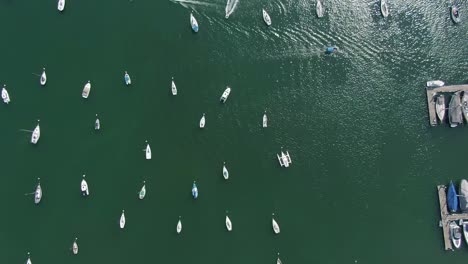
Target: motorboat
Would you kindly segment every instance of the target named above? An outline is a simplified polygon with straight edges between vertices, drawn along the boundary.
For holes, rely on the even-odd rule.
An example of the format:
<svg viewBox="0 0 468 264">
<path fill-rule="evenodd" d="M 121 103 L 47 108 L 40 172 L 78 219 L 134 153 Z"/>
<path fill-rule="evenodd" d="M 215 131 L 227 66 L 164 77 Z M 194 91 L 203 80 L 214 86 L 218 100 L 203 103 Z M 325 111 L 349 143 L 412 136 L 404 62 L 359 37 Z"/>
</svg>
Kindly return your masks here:
<svg viewBox="0 0 468 264">
<path fill-rule="evenodd" d="M 190 16 L 190 22 L 192 30 L 196 33 L 198 32 L 199 28 L 198 23 L 194 16 L 193 17 L 193 13 L 191 13 Z"/>
<path fill-rule="evenodd" d="M 59 0 L 58 3 L 57 9 L 61 12 L 64 10 L 65 6 L 65 0 Z"/>
<path fill-rule="evenodd" d="M 463 94 L 461 101 L 463 115 L 465 119 L 465 120 L 468 124 L 468 95 L 467 91 L 464 91 Z"/>
<path fill-rule="evenodd" d="M 124 78 L 125 83 L 127 86 L 131 84 L 131 79 L 128 73 L 126 72 L 128 71 L 125 71 Z"/>
<path fill-rule="evenodd" d="M 172 76 L 171 89 L 173 95 L 177 95 L 177 89 L 173 78 Z"/>
<path fill-rule="evenodd" d="M 27 264 L 32 264 L 32 262 L 30 258 L 30 254 L 28 251 L 28 257 L 26 263 Z"/>
<path fill-rule="evenodd" d="M 140 190 L 139 193 L 139 198 L 140 200 L 144 199 L 144 198 L 146 194 L 146 190 L 145 181 L 143 181 L 143 185 Z"/>
<path fill-rule="evenodd" d="M 223 176 L 225 180 L 226 178 L 226 181 L 229 177 L 229 173 L 225 165 L 225 161 L 223 164 Z"/>
<path fill-rule="evenodd" d="M 179 218 L 176 229 L 177 233 L 180 234 L 182 230 L 182 225 L 181 220 L 179 215 Z"/>
<path fill-rule="evenodd" d="M 148 141 L 145 141 L 147 144 L 146 148 L 144 150 L 146 154 L 146 159 L 149 160 L 150 160 L 152 156 L 151 151 L 150 145 L 146 142 Z"/>
<path fill-rule="evenodd" d="M 267 118 L 266 112 L 265 110 L 263 117 L 262 124 L 263 128 L 266 128 L 268 126 L 267 123 L 268 119 Z"/>
<path fill-rule="evenodd" d="M 78 253 L 78 246 L 76 240 L 77 242 L 77 238 L 76 237 L 72 245 L 72 250 L 74 255 L 77 255 Z"/>
<path fill-rule="evenodd" d="M 468 212 L 468 182 L 466 179 L 462 179 L 460 183 L 459 192 L 459 205 L 462 212 L 464 213 Z"/>
<path fill-rule="evenodd" d="M 82 97 L 86 99 L 87 98 L 88 98 L 91 88 L 91 84 L 89 80 L 88 81 L 84 86 L 82 93 Z"/>
<path fill-rule="evenodd" d="M 282 264 L 282 262 L 279 257 L 279 252 L 278 255 L 277 259 L 276 264 Z"/>
<path fill-rule="evenodd" d="M 450 236 L 453 244 L 457 249 L 460 248 L 462 236 L 461 232 L 461 228 L 453 221 L 451 221 L 449 225 Z"/>
<path fill-rule="evenodd" d="M 453 22 L 456 23 L 456 24 L 461 22 L 459 10 L 459 6 L 457 4 L 453 4 L 450 8 L 450 15 Z"/>
<path fill-rule="evenodd" d="M 436 106 L 436 113 L 438 117 L 441 122 L 444 122 L 446 110 L 445 98 L 444 95 L 441 94 L 437 96 L 436 103 L 435 108 Z"/>
<path fill-rule="evenodd" d="M 37 144 L 37 143 L 40 138 L 40 127 L 38 123 L 34 130 L 33 130 L 31 138 L 31 143 L 33 144 Z M 37 121 L 39 122 L 39 120 Z"/>
<path fill-rule="evenodd" d="M 273 213 L 272 220 L 272 227 L 275 234 L 279 234 L 280 232 L 280 228 L 278 224 L 274 218 L 274 214 Z"/>
<path fill-rule="evenodd" d="M 334 46 L 329 46 L 331 47 L 326 47 L 325 52 L 327 54 L 332 54 L 338 52 L 338 48 Z"/>
<path fill-rule="evenodd" d="M 220 101 L 223 103 L 225 103 L 229 95 L 230 95 L 231 89 L 230 87 L 227 87 L 220 98 Z"/>
<path fill-rule="evenodd" d="M 324 16 L 324 10 L 323 6 L 321 2 L 321 0 L 317 0 L 316 7 L 316 13 L 318 18 L 320 18 Z"/>
<path fill-rule="evenodd" d="M 227 230 L 230 231 L 232 231 L 232 223 L 229 217 L 227 215 L 225 221 L 225 222 Z"/>
<path fill-rule="evenodd" d="M 197 199 L 198 197 L 198 189 L 195 181 L 194 180 L 192 187 L 192 195 L 194 199 Z"/>
<path fill-rule="evenodd" d="M 203 112 L 202 118 L 201 116 L 200 123 L 199 124 L 200 128 L 204 128 L 205 126 L 205 115 Z"/>
<path fill-rule="evenodd" d="M 426 86 L 429 87 L 441 87 L 445 85 L 445 83 L 443 81 L 439 80 L 433 80 L 431 81 L 427 81 Z"/>
<path fill-rule="evenodd" d="M 452 97 L 449 104 L 449 112 L 448 110 L 449 118 L 449 122 L 451 127 L 457 127 L 458 125 L 463 123 L 462 110 L 461 103 L 460 92 L 455 92 L 452 96 Z"/>
<path fill-rule="evenodd" d="M 96 131 L 97 130 L 100 130 L 100 121 L 98 117 L 98 114 L 96 114 L 96 118 L 94 127 Z"/>
<path fill-rule="evenodd" d="M 34 200 L 35 204 L 39 204 L 42 198 L 42 189 L 40 183 L 40 178 L 38 178 L 38 183 L 35 190 L 34 195 Z"/>
<path fill-rule="evenodd" d="M 458 195 L 457 195 L 455 187 L 452 181 L 450 181 L 449 187 L 447 193 L 447 202 L 448 208 L 450 213 L 456 213 L 458 210 L 458 206 L 459 202 Z"/>
<path fill-rule="evenodd" d="M 268 13 L 263 9 L 262 8 L 263 19 L 265 23 L 269 26 L 270 26 L 272 22 L 271 23 L 271 19 Z"/>
<path fill-rule="evenodd" d="M 83 196 L 88 196 L 89 194 L 89 190 L 88 185 L 85 179 L 85 175 L 83 175 L 83 178 L 81 182 L 81 192 Z"/>
<path fill-rule="evenodd" d="M 2 89 L 1 96 L 4 103 L 8 104 L 10 101 L 9 93 L 8 92 L 6 88 L 6 85 L 4 85 L 4 87 Z"/>
<path fill-rule="evenodd" d="M 281 152 L 281 155 L 277 154 L 277 157 L 279 162 L 282 168 L 283 167 L 289 167 L 289 166 L 292 162 L 289 154 L 287 150 L 285 154 L 282 150 Z"/>
<path fill-rule="evenodd" d="M 384 17 L 388 17 L 389 13 L 388 7 L 387 0 L 381 0 L 380 3 L 380 9 L 383 16 Z"/>
<path fill-rule="evenodd" d="M 125 227 L 126 221 L 124 211 L 123 209 L 122 212 L 119 223 L 121 229 L 123 229 Z"/>
<path fill-rule="evenodd" d="M 464 221 L 463 219 L 460 219 L 460 225 L 463 229 L 464 238 L 466 243 L 468 244 L 468 221 Z"/>
<path fill-rule="evenodd" d="M 43 87 L 46 83 L 47 81 L 47 78 L 45 68 L 43 68 L 43 71 L 40 77 L 40 83 Z"/>
</svg>

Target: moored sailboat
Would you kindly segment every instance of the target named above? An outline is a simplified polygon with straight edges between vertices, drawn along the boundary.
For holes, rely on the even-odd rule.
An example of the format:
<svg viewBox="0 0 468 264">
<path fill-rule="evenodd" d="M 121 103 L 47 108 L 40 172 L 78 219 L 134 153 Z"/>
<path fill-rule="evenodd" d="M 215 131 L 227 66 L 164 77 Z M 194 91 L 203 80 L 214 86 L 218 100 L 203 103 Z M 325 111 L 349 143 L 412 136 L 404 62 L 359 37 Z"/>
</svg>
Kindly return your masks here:
<svg viewBox="0 0 468 264">
<path fill-rule="evenodd" d="M 192 195 L 194 199 L 197 199 L 198 197 L 198 189 L 195 181 L 194 180 L 192 187 Z"/>
<path fill-rule="evenodd" d="M 182 225 L 180 217 L 181 219 L 180 215 L 179 218 L 176 228 L 177 233 L 180 234 L 182 230 Z"/>
<path fill-rule="evenodd" d="M 4 85 L 4 87 L 2 89 L 1 96 L 4 103 L 9 104 L 10 100 L 10 97 L 8 92 L 6 88 L 6 85 Z"/>
<path fill-rule="evenodd" d="M 42 198 L 42 189 L 40 183 L 40 178 L 38 178 L 38 182 L 34 193 L 34 200 L 35 204 L 39 204 Z"/>
<path fill-rule="evenodd" d="M 456 213 L 458 210 L 459 201 L 454 184 L 451 180 L 449 186 L 447 193 L 447 202 L 448 208 L 450 213 Z"/>
<path fill-rule="evenodd" d="M 124 215 L 124 210 L 122 210 L 122 212 L 119 223 L 120 228 L 123 229 L 125 226 L 126 222 L 125 213 Z"/>
<path fill-rule="evenodd" d="M 88 98 L 91 88 L 91 84 L 89 80 L 88 81 L 84 86 L 82 93 L 82 97 L 86 99 L 87 98 Z"/>
<path fill-rule="evenodd" d="M 81 192 L 83 196 L 88 196 L 89 194 L 89 190 L 88 185 L 85 179 L 85 175 L 83 173 L 83 177 L 81 183 Z"/>
<path fill-rule="evenodd" d="M 43 71 L 40 77 L 40 83 L 43 87 L 46 83 L 47 81 L 47 78 L 45 68 L 43 68 Z"/>
<path fill-rule="evenodd" d="M 444 95 L 441 94 L 437 96 L 436 103 L 436 113 L 438 117 L 441 122 L 444 122 L 446 110 L 445 98 Z"/>
<path fill-rule="evenodd" d="M 193 13 L 191 13 L 190 16 L 190 22 L 192 30 L 196 33 L 198 32 L 199 28 L 198 23 L 194 16 L 193 17 Z"/>
<path fill-rule="evenodd" d="M 200 120 L 199 125 L 200 128 L 204 128 L 205 126 L 205 114 L 204 112 Z"/>
<path fill-rule="evenodd" d="M 228 231 L 232 231 L 232 223 L 229 217 L 226 215 L 226 217 L 225 221 L 226 227 Z"/>
<path fill-rule="evenodd" d="M 229 173 L 225 165 L 225 161 L 223 164 L 223 176 L 225 180 L 226 178 L 226 181 L 229 177 Z"/>
<path fill-rule="evenodd" d="M 140 190 L 139 193 L 139 198 L 140 200 L 144 199 L 144 198 L 146 194 L 146 188 L 145 181 L 143 181 L 143 185 Z"/>
<path fill-rule="evenodd" d="M 271 18 L 265 9 L 262 9 L 262 13 L 263 19 L 266 24 L 266 25 L 270 26 L 272 23 Z"/>
<path fill-rule="evenodd" d="M 272 215 L 272 227 L 275 234 L 279 234 L 280 233 L 280 229 L 279 225 L 275 219 L 274 218 L 274 212 Z"/>
<path fill-rule="evenodd" d="M 171 86 L 171 90 L 173 95 L 177 95 L 177 88 L 174 81 L 174 79 L 172 76 Z"/>
</svg>

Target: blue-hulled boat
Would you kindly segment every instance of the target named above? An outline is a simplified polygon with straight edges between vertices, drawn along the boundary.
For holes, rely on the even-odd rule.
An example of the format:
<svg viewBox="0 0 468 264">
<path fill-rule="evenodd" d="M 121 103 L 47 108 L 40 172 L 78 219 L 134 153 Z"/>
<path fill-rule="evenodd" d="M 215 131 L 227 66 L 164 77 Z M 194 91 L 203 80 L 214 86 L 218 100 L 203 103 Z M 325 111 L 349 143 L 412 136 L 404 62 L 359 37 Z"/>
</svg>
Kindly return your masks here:
<svg viewBox="0 0 468 264">
<path fill-rule="evenodd" d="M 330 54 L 335 53 L 338 51 L 338 48 L 334 46 L 330 46 L 332 47 L 327 47 L 325 51 L 326 54 Z"/>
<path fill-rule="evenodd" d="M 451 213 L 454 213 L 458 211 L 458 207 L 459 201 L 456 191 L 455 187 L 452 181 L 451 180 L 447 194 L 447 202 L 448 208 Z"/>
<path fill-rule="evenodd" d="M 191 12 L 190 17 L 190 22 L 192 30 L 196 33 L 198 32 L 199 28 L 197 21 Z"/>
<path fill-rule="evenodd" d="M 196 184 L 195 180 L 193 183 L 192 190 L 192 195 L 194 199 L 197 199 L 198 197 L 198 189 L 196 185 Z"/>
</svg>

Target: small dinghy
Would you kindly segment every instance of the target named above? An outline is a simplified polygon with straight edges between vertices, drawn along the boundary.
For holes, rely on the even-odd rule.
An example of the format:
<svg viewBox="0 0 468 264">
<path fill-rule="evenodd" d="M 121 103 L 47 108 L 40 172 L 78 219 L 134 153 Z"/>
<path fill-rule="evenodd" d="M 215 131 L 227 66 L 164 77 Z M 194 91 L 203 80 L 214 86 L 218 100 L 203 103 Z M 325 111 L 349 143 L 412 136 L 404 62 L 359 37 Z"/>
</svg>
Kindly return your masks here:
<svg viewBox="0 0 468 264">
<path fill-rule="evenodd" d="M 227 230 L 230 231 L 232 231 L 232 223 L 229 217 L 227 215 L 225 221 L 225 222 Z"/>
<path fill-rule="evenodd" d="M 460 226 L 462 226 L 463 230 L 464 238 L 466 243 L 468 244 L 468 221 L 464 221 L 463 219 L 460 219 Z"/>
<path fill-rule="evenodd" d="M 316 13 L 318 18 L 320 18 L 324 16 L 324 9 L 322 4 L 320 0 L 317 0 L 316 7 Z"/>
<path fill-rule="evenodd" d="M 456 213 L 458 210 L 459 201 L 454 184 L 451 180 L 447 193 L 447 205 L 450 213 Z"/>
<path fill-rule="evenodd" d="M 100 121 L 98 117 L 98 114 L 96 114 L 96 118 L 94 127 L 96 131 L 97 130 L 100 130 Z"/>
<path fill-rule="evenodd" d="M 463 115 L 466 122 L 468 123 L 468 95 L 467 91 L 464 91 L 463 94 L 463 96 L 461 100 L 462 108 Z"/>
<path fill-rule="evenodd" d="M 463 119 L 462 108 L 461 104 L 460 91 L 453 93 L 449 105 L 448 115 L 449 113 L 449 122 L 451 127 L 454 128 L 463 123 Z"/>
<path fill-rule="evenodd" d="M 177 233 L 180 234 L 182 230 L 182 225 L 181 220 L 179 215 L 179 218 L 176 229 Z"/>
<path fill-rule="evenodd" d="M 225 180 L 226 178 L 226 181 L 229 177 L 229 173 L 225 165 L 225 161 L 223 164 L 223 176 Z"/>
<path fill-rule="evenodd" d="M 338 52 L 338 48 L 334 46 L 329 46 L 331 47 L 327 47 L 325 51 L 325 54 L 333 54 Z"/>
<path fill-rule="evenodd" d="M 460 248 L 462 236 L 461 232 L 461 228 L 453 221 L 451 221 L 449 225 L 450 235 L 451 239 L 453 244 L 457 249 Z"/>
<path fill-rule="evenodd" d="M 32 264 L 32 262 L 30 258 L 30 254 L 28 251 L 28 257 L 26 263 L 27 264 Z"/>
<path fill-rule="evenodd" d="M 450 14 L 452 21 L 456 24 L 461 22 L 459 11 L 459 6 L 457 4 L 453 4 L 450 8 Z"/>
<path fill-rule="evenodd" d="M 146 154 L 146 159 L 149 160 L 150 160 L 152 156 L 151 151 L 150 145 L 146 142 L 148 141 L 145 141 L 147 144 L 146 148 L 144 150 Z"/>
<path fill-rule="evenodd" d="M 278 255 L 277 259 L 276 264 L 282 264 L 282 262 L 279 257 L 279 252 Z"/>
<path fill-rule="evenodd" d="M 431 81 L 427 81 L 426 86 L 429 87 L 440 87 L 445 85 L 445 83 L 443 81 L 439 80 L 433 80 Z"/>
<path fill-rule="evenodd" d="M 436 113 L 440 121 L 443 123 L 445 118 L 446 108 L 445 99 L 444 95 L 440 94 L 441 95 L 437 96 L 436 103 Z"/>
<path fill-rule="evenodd" d="M 265 110 L 263 117 L 262 124 L 263 128 L 266 128 L 267 127 L 267 123 L 268 119 L 267 118 L 266 112 Z"/>
<path fill-rule="evenodd" d="M 279 234 L 280 232 L 280 228 L 278 224 L 274 218 L 274 214 L 272 214 L 272 227 L 275 234 Z"/>
<path fill-rule="evenodd" d="M 230 87 L 227 87 L 220 98 L 220 101 L 223 103 L 225 103 L 229 95 L 230 95 L 231 89 Z"/>
<path fill-rule="evenodd" d="M 88 98 L 90 92 L 91 86 L 91 84 L 89 80 L 84 86 L 82 93 L 82 97 L 86 99 L 87 98 Z"/>
<path fill-rule="evenodd" d="M 40 83 L 43 87 L 46 83 L 47 81 L 46 71 L 45 73 L 45 68 L 43 68 L 43 71 L 40 77 Z"/>
<path fill-rule="evenodd" d="M 173 78 L 172 76 L 171 89 L 173 95 L 177 95 L 177 89 Z"/>
<path fill-rule="evenodd" d="M 289 166 L 292 162 L 292 161 L 288 152 L 287 150 L 285 154 L 281 149 L 281 155 L 277 154 L 277 157 L 282 168 L 283 167 L 289 167 Z"/>
<path fill-rule="evenodd" d="M 193 17 L 193 13 L 191 13 L 190 16 L 190 22 L 192 30 L 196 33 L 198 32 L 199 28 L 198 23 L 194 16 Z"/>
<path fill-rule="evenodd" d="M 200 120 L 199 125 L 200 128 L 204 128 L 205 126 L 205 114 L 204 112 Z"/>
<path fill-rule="evenodd" d="M 126 72 L 128 71 L 125 71 L 124 78 L 125 83 L 127 86 L 131 84 L 131 79 L 128 73 Z"/>
<path fill-rule="evenodd" d="M 197 199 L 198 197 L 198 189 L 195 181 L 194 180 L 192 187 L 192 195 L 194 199 Z"/>
<path fill-rule="evenodd" d="M 60 0 L 58 1 L 58 5 L 57 7 L 60 12 L 62 12 L 64 10 L 65 6 L 65 0 Z"/>
<path fill-rule="evenodd" d="M 263 9 L 262 8 L 262 13 L 264 22 L 269 26 L 270 26 L 272 22 L 271 23 L 271 19 L 268 13 Z"/>
<path fill-rule="evenodd" d="M 381 0 L 380 3 L 380 9 L 383 16 L 384 17 L 388 17 L 389 13 L 388 7 L 387 0 Z"/>
<path fill-rule="evenodd" d="M 81 182 L 81 192 L 83 196 L 88 196 L 89 194 L 89 190 L 88 185 L 85 179 L 85 175 L 83 175 L 83 178 Z"/>
<path fill-rule="evenodd" d="M 78 246 L 76 240 L 77 242 L 77 238 L 76 237 L 72 245 L 72 250 L 74 255 L 77 255 L 78 253 Z"/>
<path fill-rule="evenodd" d="M 40 127 L 38 123 L 34 130 L 33 130 L 31 138 L 31 143 L 33 144 L 37 144 L 38 141 L 40 137 Z M 39 120 L 37 121 L 39 122 Z"/>
<path fill-rule="evenodd" d="M 10 102 L 10 98 L 8 92 L 6 88 L 6 85 L 4 85 L 4 87 L 2 89 L 1 96 L 4 103 L 8 104 Z"/>
<path fill-rule="evenodd" d="M 40 178 L 38 178 L 38 183 L 35 190 L 34 195 L 34 200 L 35 204 L 39 204 L 42 198 L 42 189 L 40 183 Z"/>
<path fill-rule="evenodd" d="M 123 209 L 122 212 L 119 223 L 121 229 L 123 229 L 125 227 L 126 221 L 124 211 Z"/>
<path fill-rule="evenodd" d="M 146 194 L 146 190 L 145 181 L 143 181 L 143 185 L 139 192 L 139 198 L 140 200 L 144 199 L 144 198 Z"/>
</svg>

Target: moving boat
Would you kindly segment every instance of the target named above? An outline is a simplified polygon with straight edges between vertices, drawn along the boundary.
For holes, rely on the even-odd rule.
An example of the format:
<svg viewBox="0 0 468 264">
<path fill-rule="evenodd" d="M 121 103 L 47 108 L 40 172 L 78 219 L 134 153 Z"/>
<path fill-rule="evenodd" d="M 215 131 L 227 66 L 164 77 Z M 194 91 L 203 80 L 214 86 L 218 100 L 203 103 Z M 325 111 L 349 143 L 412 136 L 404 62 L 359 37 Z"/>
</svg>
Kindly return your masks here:
<svg viewBox="0 0 468 264">
<path fill-rule="evenodd" d="M 43 71 L 40 77 L 40 84 L 43 86 L 46 84 L 47 78 L 45 70 L 45 68 L 43 68 Z"/>
<path fill-rule="evenodd" d="M 464 91 L 463 94 L 463 96 L 461 100 L 463 116 L 464 116 L 466 122 L 468 123 L 468 95 L 467 91 Z"/>
<path fill-rule="evenodd" d="M 4 103 L 8 104 L 10 102 L 10 98 L 7 90 L 6 89 L 6 85 L 4 85 L 4 87 L 2 89 L 1 96 Z"/>
<path fill-rule="evenodd" d="M 140 200 L 144 199 L 144 198 L 146 194 L 146 190 L 145 181 L 143 181 L 143 185 L 140 191 L 139 192 L 139 198 Z"/>
<path fill-rule="evenodd" d="M 279 257 L 279 252 L 278 255 L 276 263 L 278 264 L 282 264 L 282 263 Z"/>
<path fill-rule="evenodd" d="M 272 224 L 273 230 L 275 234 L 279 234 L 280 232 L 280 228 L 278 224 L 274 218 L 274 212 L 272 215 Z"/>
<path fill-rule="evenodd" d="M 427 81 L 426 86 L 429 87 L 440 87 L 445 85 L 445 83 L 443 81 L 439 80 L 434 80 L 432 81 Z"/>
<path fill-rule="evenodd" d="M 198 189 L 195 181 L 194 180 L 192 187 L 192 195 L 194 199 L 197 199 L 198 197 Z"/>
<path fill-rule="evenodd" d="M 78 253 L 78 246 L 76 240 L 77 242 L 77 238 L 76 237 L 72 245 L 72 250 L 74 255 L 77 255 Z"/>
<path fill-rule="evenodd" d="M 119 223 L 120 224 L 120 228 L 123 229 L 125 226 L 126 221 L 124 213 L 124 210 L 122 210 L 122 212 Z"/>
<path fill-rule="evenodd" d="M 177 89 L 173 78 L 172 76 L 172 80 L 171 87 L 172 93 L 173 95 L 177 95 Z"/>
<path fill-rule="evenodd" d="M 323 6 L 321 2 L 321 0 L 317 0 L 316 7 L 316 13 L 318 18 L 320 18 L 324 16 L 324 10 Z"/>
<path fill-rule="evenodd" d="M 82 97 L 86 99 L 87 98 L 88 98 L 90 92 L 91 86 L 91 84 L 89 80 L 88 81 L 84 86 L 82 93 Z"/>
<path fill-rule="evenodd" d="M 444 122 L 446 110 L 445 99 L 444 95 L 440 94 L 441 95 L 437 96 L 436 103 L 436 112 L 438 117 L 441 122 Z"/>
<path fill-rule="evenodd" d="M 448 110 L 449 118 L 449 122 L 451 127 L 457 127 L 458 125 L 463 123 L 462 111 L 461 107 L 460 92 L 455 92 L 452 96 L 451 100 L 449 104 L 449 112 Z"/>
<path fill-rule="evenodd" d="M 388 6 L 387 1 L 388 0 L 381 0 L 380 3 L 380 9 L 383 16 L 383 17 L 387 17 L 389 14 Z"/>
<path fill-rule="evenodd" d="M 226 215 L 226 219 L 225 221 L 227 230 L 230 231 L 232 231 L 232 223 L 229 217 L 227 216 Z"/>
<path fill-rule="evenodd" d="M 96 114 L 95 127 L 94 125 L 95 129 L 96 130 L 100 130 L 100 121 L 98 117 L 98 114 Z"/>
<path fill-rule="evenodd" d="M 199 124 L 200 128 L 204 128 L 205 126 L 205 113 L 203 113 L 203 115 L 201 119 L 200 118 L 200 123 Z"/>
<path fill-rule="evenodd" d="M 65 0 L 60 0 L 58 1 L 58 5 L 57 7 L 60 12 L 62 12 L 64 10 L 65 6 Z"/>
<path fill-rule="evenodd" d="M 449 225 L 450 235 L 451 239 L 453 244 L 457 249 L 460 248 L 461 242 L 461 236 L 462 236 L 461 232 L 461 228 L 453 221 L 451 221 Z"/>
<path fill-rule="evenodd" d="M 270 26 L 272 22 L 271 23 L 271 19 L 268 13 L 263 9 L 262 10 L 263 18 L 265 23 L 269 26 Z"/>
<path fill-rule="evenodd" d="M 182 224 L 180 219 L 180 215 L 179 218 L 176 229 L 178 234 L 180 234 L 182 229 Z"/>
<path fill-rule="evenodd" d="M 150 145 L 146 142 L 148 141 L 144 141 L 147 143 L 146 149 L 144 150 L 146 153 L 146 159 L 149 160 L 150 160 L 152 156 L 151 151 Z"/>
<path fill-rule="evenodd" d="M 458 211 L 458 205 L 459 203 L 458 196 L 456 192 L 455 187 L 452 181 L 450 181 L 449 187 L 447 193 L 447 202 L 448 208 L 450 213 L 454 213 Z"/>
<path fill-rule="evenodd" d="M 267 123 L 268 119 L 267 118 L 266 111 L 265 111 L 263 116 L 263 120 L 262 124 L 263 128 L 266 128 L 267 127 Z"/>
<path fill-rule="evenodd" d="M 32 262 L 30 258 L 30 254 L 28 251 L 28 258 L 26 262 L 26 264 L 32 264 Z"/>
<path fill-rule="evenodd" d="M 83 178 L 81 182 L 81 192 L 83 196 L 88 196 L 89 194 L 89 190 L 88 185 L 85 179 L 85 175 L 83 175 Z"/>
<path fill-rule="evenodd" d="M 462 212 L 464 213 L 468 212 L 468 181 L 464 179 L 462 179 L 460 184 L 459 193 L 459 205 Z"/>
<path fill-rule="evenodd" d="M 42 198 L 42 189 L 40 185 L 40 178 L 38 178 L 38 183 L 36 187 L 36 189 L 34 193 L 34 200 L 35 204 L 39 204 Z"/>
<path fill-rule="evenodd" d="M 460 219 L 460 227 L 461 225 L 463 229 L 464 239 L 465 237 L 465 241 L 468 245 L 468 221 L 464 221 L 463 219 Z"/>
<path fill-rule="evenodd" d="M 282 150 L 281 152 L 281 157 L 278 153 L 277 156 L 277 157 L 281 166 L 284 167 L 289 167 L 289 166 L 292 162 L 289 154 L 287 150 L 285 154 Z"/>
<path fill-rule="evenodd" d="M 40 137 L 40 127 L 38 123 L 34 130 L 33 130 L 31 138 L 31 143 L 33 144 L 37 144 L 38 141 Z M 39 122 L 39 120 L 37 121 Z"/>
<path fill-rule="evenodd" d="M 224 103 L 225 103 L 229 95 L 230 95 L 231 89 L 230 87 L 227 87 L 220 98 L 220 101 Z"/>
<path fill-rule="evenodd" d="M 127 86 L 131 84 L 131 79 L 128 73 L 127 72 L 126 70 L 125 73 L 124 77 L 125 83 Z"/>
<path fill-rule="evenodd" d="M 450 8 L 450 15 L 453 22 L 457 24 L 457 23 L 461 22 L 459 11 L 459 7 L 455 2 Z"/>
<path fill-rule="evenodd" d="M 225 161 L 223 164 L 223 177 L 227 180 L 229 177 L 229 173 L 225 165 Z"/>
<path fill-rule="evenodd" d="M 191 13 L 190 16 L 190 22 L 192 30 L 196 33 L 198 32 L 199 28 L 198 23 L 194 16 L 193 17 L 193 13 Z"/>
</svg>

